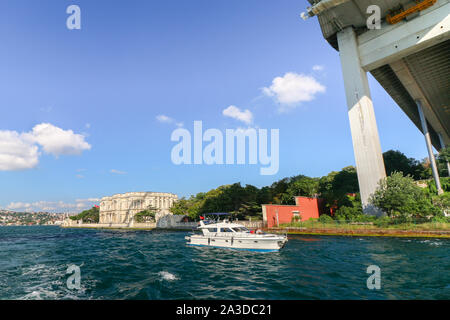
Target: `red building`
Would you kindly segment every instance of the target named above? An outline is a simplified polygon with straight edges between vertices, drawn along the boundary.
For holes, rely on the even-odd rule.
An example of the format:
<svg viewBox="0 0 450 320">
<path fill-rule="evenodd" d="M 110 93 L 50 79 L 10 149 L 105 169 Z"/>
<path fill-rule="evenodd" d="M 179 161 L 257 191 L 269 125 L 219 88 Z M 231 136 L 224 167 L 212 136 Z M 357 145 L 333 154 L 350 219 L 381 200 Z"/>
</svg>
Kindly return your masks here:
<svg viewBox="0 0 450 320">
<path fill-rule="evenodd" d="M 311 218 L 319 218 L 320 213 L 323 209 L 323 199 L 317 198 L 312 198 L 299 196 L 295 198 L 296 205 L 274 205 L 270 204 L 262 205 L 262 210 L 264 223 L 266 227 L 276 227 L 281 224 L 290 223 L 297 219 L 303 221 L 305 221 Z"/>
</svg>

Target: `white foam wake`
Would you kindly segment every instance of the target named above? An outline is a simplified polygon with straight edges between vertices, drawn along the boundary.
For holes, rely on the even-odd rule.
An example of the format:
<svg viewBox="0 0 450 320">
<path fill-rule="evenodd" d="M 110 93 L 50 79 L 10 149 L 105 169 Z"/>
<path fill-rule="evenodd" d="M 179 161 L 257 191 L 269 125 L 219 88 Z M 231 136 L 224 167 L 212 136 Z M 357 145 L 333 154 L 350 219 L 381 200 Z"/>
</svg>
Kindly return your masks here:
<svg viewBox="0 0 450 320">
<path fill-rule="evenodd" d="M 171 281 L 178 280 L 178 278 L 173 274 L 169 272 L 165 271 L 160 271 L 162 272 L 157 273 L 161 276 L 162 280 Z"/>
</svg>

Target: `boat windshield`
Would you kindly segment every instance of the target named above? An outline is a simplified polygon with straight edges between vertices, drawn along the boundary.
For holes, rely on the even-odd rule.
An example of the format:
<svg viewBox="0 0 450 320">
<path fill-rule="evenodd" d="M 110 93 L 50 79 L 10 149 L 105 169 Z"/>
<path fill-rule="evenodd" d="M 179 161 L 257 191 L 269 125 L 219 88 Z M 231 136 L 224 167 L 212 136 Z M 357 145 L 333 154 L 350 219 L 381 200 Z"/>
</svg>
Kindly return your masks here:
<svg viewBox="0 0 450 320">
<path fill-rule="evenodd" d="M 249 232 L 249 230 L 247 228 L 243 227 L 233 227 L 233 229 L 232 227 L 233 231 L 238 232 Z"/>
</svg>

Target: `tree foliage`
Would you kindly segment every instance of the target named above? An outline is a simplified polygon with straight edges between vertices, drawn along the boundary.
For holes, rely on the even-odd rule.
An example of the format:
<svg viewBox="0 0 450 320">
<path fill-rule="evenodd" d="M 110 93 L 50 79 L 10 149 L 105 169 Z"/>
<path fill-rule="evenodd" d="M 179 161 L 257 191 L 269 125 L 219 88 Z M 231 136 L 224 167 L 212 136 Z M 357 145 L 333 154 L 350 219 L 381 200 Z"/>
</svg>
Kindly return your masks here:
<svg viewBox="0 0 450 320">
<path fill-rule="evenodd" d="M 337 209 L 335 216 L 338 220 L 363 221 L 364 217 L 362 211 L 356 167 L 348 166 L 339 171 L 334 171 L 325 176 L 318 178 L 299 175 L 284 178 L 271 184 L 260 188 L 250 185 L 243 186 L 239 183 L 224 185 L 206 192 L 202 192 L 187 198 L 183 198 L 176 202 L 171 209 L 172 214 L 187 215 L 193 219 L 197 219 L 199 215 L 216 212 L 227 212 L 240 219 L 254 218 L 258 219 L 262 218 L 261 204 L 271 204 L 294 205 L 296 196 L 319 197 L 324 199 L 326 209 Z M 402 212 L 408 215 L 424 215 L 429 214 L 442 207 L 445 200 L 436 200 L 436 207 L 432 204 L 433 191 L 431 185 L 428 189 L 428 195 L 415 185 L 412 178 L 422 179 L 431 177 L 431 170 L 425 161 L 420 161 L 407 157 L 401 152 L 391 150 L 383 154 L 387 171 L 390 174 L 400 171 L 386 181 L 374 200 L 384 210 L 393 216 Z M 408 195 L 404 198 L 402 192 L 398 193 L 394 192 L 394 187 L 396 183 L 406 188 Z M 410 175 L 406 180 L 400 179 L 402 175 Z M 442 186 L 447 186 L 445 179 Z"/>
<path fill-rule="evenodd" d="M 147 221 L 154 221 L 155 219 L 156 214 L 158 211 L 155 207 L 149 206 L 144 210 L 139 212 L 134 215 L 134 220 L 139 223 Z"/>
<path fill-rule="evenodd" d="M 261 218 L 262 214 L 261 209 L 261 204 L 268 203 L 272 200 L 272 194 L 269 189 L 265 188 L 260 189 L 251 185 L 247 185 L 243 188 L 239 182 L 231 185 L 225 185 L 211 190 L 206 193 L 199 193 L 195 196 L 192 196 L 188 199 L 183 198 L 175 203 L 171 209 L 171 213 L 187 215 L 195 220 L 201 214 L 217 212 L 227 212 L 232 214 L 237 218 L 241 219 L 249 217 Z"/>
<path fill-rule="evenodd" d="M 75 220 L 83 220 L 83 222 L 88 223 L 98 223 L 99 221 L 99 208 L 94 206 L 90 209 L 82 211 L 80 214 L 73 216 L 70 217 L 70 219 Z"/>
<path fill-rule="evenodd" d="M 370 199 L 370 203 L 379 208 L 389 216 L 389 217 L 400 218 L 404 220 L 410 220 L 416 218 L 425 218 L 431 215 L 432 216 L 438 213 L 437 208 L 432 205 L 431 199 L 427 197 L 423 189 L 416 185 L 416 184 L 411 176 L 403 176 L 403 174 L 399 172 L 394 172 L 392 175 L 380 181 L 378 188 Z"/>
<path fill-rule="evenodd" d="M 389 150 L 389 151 L 383 153 L 383 157 L 385 165 L 387 175 L 389 176 L 395 172 L 402 172 L 405 176 L 409 175 L 416 180 L 423 179 L 427 179 L 432 177 L 431 168 L 426 158 L 422 162 L 413 158 L 409 158 L 400 151 Z"/>
<path fill-rule="evenodd" d="M 319 186 L 319 178 L 312 178 L 305 176 L 301 175 L 296 177 L 292 178 L 287 187 L 286 191 L 281 196 L 281 203 L 284 204 L 291 205 L 295 204 L 294 197 L 299 196 L 313 197 L 313 196 L 317 195 Z"/>
<path fill-rule="evenodd" d="M 443 177 L 449 177 L 450 175 L 450 173 L 448 171 L 447 163 L 450 162 L 450 146 L 446 146 L 448 147 L 441 149 L 438 156 L 437 156 L 439 171 L 440 176 Z"/>
<path fill-rule="evenodd" d="M 355 196 L 347 195 L 347 199 L 345 201 L 341 201 L 341 205 L 338 208 L 335 214 L 335 218 L 338 220 L 349 221 L 364 221 L 366 216 L 363 212 L 362 209 L 360 194 L 358 192 Z"/>
<path fill-rule="evenodd" d="M 323 181 L 318 178 L 313 178 L 301 175 L 285 178 L 275 182 L 271 186 L 267 186 L 260 188 L 250 185 L 242 187 L 240 183 L 229 185 L 220 186 L 205 193 L 200 193 L 187 199 L 183 198 L 176 202 L 171 209 L 172 214 L 187 215 L 194 219 L 203 214 L 217 212 L 227 212 L 232 214 L 235 218 L 242 219 L 254 218 L 258 219 L 262 219 L 261 204 L 276 204 L 291 205 L 295 204 L 295 196 L 305 196 L 309 197 L 318 196 L 321 186 L 321 182 L 325 181 L 330 184 L 329 201 L 334 204 L 336 195 L 344 197 L 347 192 L 353 192 L 358 191 L 358 186 L 355 167 L 348 167 L 339 172 L 335 172 Z M 335 188 L 337 192 L 331 192 L 333 188 Z M 327 189 L 327 187 L 322 186 L 322 189 Z"/>
<path fill-rule="evenodd" d="M 331 208 L 336 206 L 339 207 L 343 205 L 348 205 L 349 198 L 346 195 L 360 192 L 359 191 L 359 187 L 357 175 L 356 168 L 352 166 L 348 166 L 337 172 L 334 171 L 323 177 L 319 181 L 319 187 L 318 191 L 323 199 L 324 197 L 327 208 Z"/>
<path fill-rule="evenodd" d="M 449 214 L 450 214 L 450 192 L 446 192 L 440 195 L 432 197 L 433 205 L 440 210 L 441 214 L 442 212 L 441 217 L 444 213 Z"/>
</svg>

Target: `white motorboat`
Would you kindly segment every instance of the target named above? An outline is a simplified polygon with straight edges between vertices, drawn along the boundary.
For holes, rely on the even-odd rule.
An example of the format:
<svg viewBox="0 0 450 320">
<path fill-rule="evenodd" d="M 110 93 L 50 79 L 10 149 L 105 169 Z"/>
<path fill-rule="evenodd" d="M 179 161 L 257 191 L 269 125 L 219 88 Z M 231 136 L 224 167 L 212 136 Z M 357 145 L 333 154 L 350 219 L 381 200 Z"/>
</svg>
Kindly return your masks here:
<svg viewBox="0 0 450 320">
<path fill-rule="evenodd" d="M 249 230 L 241 224 L 231 222 L 224 218 L 222 222 L 218 219 L 216 221 L 212 220 L 200 220 L 198 228 L 197 229 L 202 233 L 196 234 L 195 233 L 185 237 L 188 245 L 199 246 L 207 246 L 225 248 L 247 250 L 265 252 L 273 252 L 278 251 L 283 248 L 288 240 L 286 235 L 266 234 L 260 230 L 252 231 Z M 225 215 L 223 214 L 214 214 L 217 215 Z"/>
</svg>

